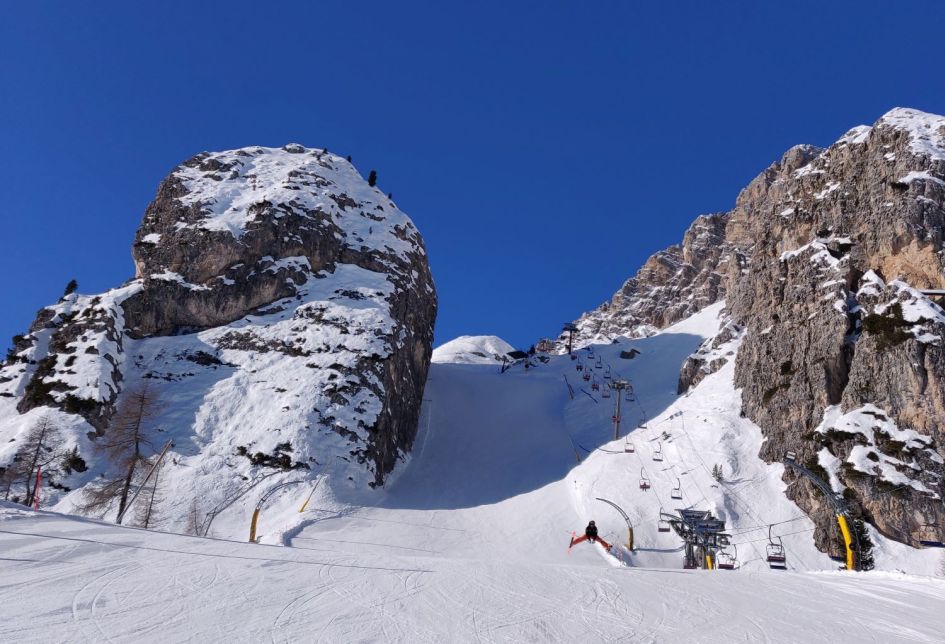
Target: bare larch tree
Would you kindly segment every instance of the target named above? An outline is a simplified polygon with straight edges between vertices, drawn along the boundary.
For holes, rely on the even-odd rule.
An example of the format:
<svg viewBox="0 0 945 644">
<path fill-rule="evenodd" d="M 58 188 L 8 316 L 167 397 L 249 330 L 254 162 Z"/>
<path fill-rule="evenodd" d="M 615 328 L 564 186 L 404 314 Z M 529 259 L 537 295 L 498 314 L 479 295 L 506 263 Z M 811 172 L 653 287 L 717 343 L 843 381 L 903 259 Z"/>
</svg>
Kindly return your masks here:
<svg viewBox="0 0 945 644">
<path fill-rule="evenodd" d="M 134 480 L 148 470 L 149 461 L 144 452 L 154 452 L 150 435 L 151 431 L 150 420 L 155 415 L 158 399 L 146 381 L 141 384 L 130 388 L 124 393 L 121 401 L 104 434 L 95 440 L 96 448 L 105 461 L 119 472 L 121 476 L 105 480 L 87 488 L 86 501 L 81 507 L 85 511 L 107 511 L 115 499 L 118 499 L 118 516 L 123 515 Z"/>
</svg>

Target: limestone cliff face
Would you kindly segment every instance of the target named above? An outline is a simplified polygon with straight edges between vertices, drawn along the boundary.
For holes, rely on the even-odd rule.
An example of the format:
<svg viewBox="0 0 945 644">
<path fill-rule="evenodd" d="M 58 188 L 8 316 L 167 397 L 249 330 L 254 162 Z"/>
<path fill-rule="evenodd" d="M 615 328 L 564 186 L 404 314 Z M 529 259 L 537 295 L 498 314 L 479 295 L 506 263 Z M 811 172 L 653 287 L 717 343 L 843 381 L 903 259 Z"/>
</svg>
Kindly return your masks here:
<svg viewBox="0 0 945 644">
<path fill-rule="evenodd" d="M 143 378 L 167 383 L 167 396 L 175 396 L 172 383 L 190 382 L 197 395 L 174 431 L 195 431 L 223 451 L 234 452 L 237 438 L 221 438 L 230 423 L 258 422 L 258 447 L 264 454 L 293 435 L 293 450 L 318 463 L 326 458 L 325 442 L 348 444 L 341 456 L 365 465 L 377 485 L 412 446 L 430 357 L 437 300 L 422 238 L 411 221 L 381 191 L 367 184 L 348 161 L 326 152 L 292 144 L 279 149 L 255 147 L 198 155 L 177 167 L 160 185 L 156 198 L 148 207 L 133 244 L 136 278 L 121 288 L 96 296 L 71 295 L 40 311 L 28 334 L 19 339 L 11 361 L 0 370 L 0 394 L 21 413 L 47 406 L 82 417 L 102 433 L 127 382 Z M 223 385 L 232 386 L 233 399 L 250 399 L 254 388 L 269 391 L 267 404 L 281 412 L 277 423 L 258 410 L 215 402 Z M 203 392 L 205 373 L 228 371 L 230 377 Z M 336 438 L 318 439 L 320 431 Z"/>
<path fill-rule="evenodd" d="M 627 280 L 619 291 L 608 301 L 576 320 L 575 346 L 581 346 L 593 342 L 608 342 L 618 336 L 646 337 L 726 297 L 726 292 L 746 271 L 756 241 L 754 223 L 759 208 L 781 190 L 784 180 L 819 154 L 823 150 L 809 144 L 793 147 L 742 190 L 732 211 L 697 217 L 685 234 L 681 243 L 654 254 L 634 276 Z M 557 341 L 557 349 L 564 352 L 567 337 L 563 334 Z"/>
<path fill-rule="evenodd" d="M 729 322 L 682 366 L 680 380 L 681 393 L 734 357 L 736 361 L 735 384 L 742 389 L 743 412 L 760 426 L 766 437 L 761 457 L 776 462 L 789 450 L 845 492 L 854 508 L 886 535 L 914 545 L 920 539 L 944 539 L 945 505 L 945 391 L 942 350 L 945 330 L 941 308 L 919 290 L 945 287 L 943 232 L 945 221 L 945 118 L 907 109 L 894 109 L 873 125 L 854 128 L 825 150 L 805 145 L 792 148 L 741 191 L 731 212 L 696 219 L 682 245 L 656 254 L 610 301 L 578 320 L 581 342 L 606 341 L 617 335 L 642 336 L 725 297 Z M 788 472 L 788 495 L 818 521 L 817 542 L 824 550 L 836 550 L 833 518 L 817 490 Z"/>
<path fill-rule="evenodd" d="M 941 288 L 945 280 L 941 236 L 945 222 L 945 118 L 899 108 L 882 117 L 873 127 L 857 127 L 805 165 L 776 181 L 763 197 L 732 218 L 754 243 L 750 271 L 731 285 L 728 301 L 732 316 L 748 329 L 736 363 L 736 384 L 743 388 L 744 411 L 761 426 L 767 437 L 761 456 L 776 461 L 789 449 L 848 489 L 853 502 L 884 533 L 907 542 L 942 537 L 943 449 L 942 311 L 915 289 Z M 858 433 L 832 427 L 833 415 L 855 413 L 871 404 L 879 415 Z M 817 495 L 804 484 L 793 484 L 789 491 L 802 507 L 828 515 Z M 904 443 L 891 434 L 915 430 L 924 439 Z M 818 537 L 826 547 L 830 541 L 825 530 Z M 889 420 L 895 429 L 879 428 Z"/>
<path fill-rule="evenodd" d="M 609 342 L 617 336 L 645 337 L 668 325 L 685 318 L 724 297 L 726 271 L 730 270 L 729 263 L 740 261 L 733 253 L 734 248 L 724 240 L 729 214 L 699 216 L 687 231 L 681 244 L 672 246 L 651 256 L 637 274 L 626 281 L 622 287 L 611 299 L 575 321 L 578 331 L 575 335 L 574 345 L 578 347 L 591 343 Z M 555 343 L 558 351 L 565 351 L 567 336 L 562 334 Z"/>
</svg>

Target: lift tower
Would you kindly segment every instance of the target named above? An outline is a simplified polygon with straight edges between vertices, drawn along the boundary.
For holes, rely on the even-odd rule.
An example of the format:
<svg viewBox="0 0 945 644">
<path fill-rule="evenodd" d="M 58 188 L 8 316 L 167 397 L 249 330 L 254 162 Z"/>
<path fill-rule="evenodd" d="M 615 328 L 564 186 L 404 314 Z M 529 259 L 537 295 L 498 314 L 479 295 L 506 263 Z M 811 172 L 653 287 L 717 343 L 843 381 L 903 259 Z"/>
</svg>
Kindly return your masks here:
<svg viewBox="0 0 945 644">
<path fill-rule="evenodd" d="M 563 327 L 563 331 L 568 333 L 567 350 L 569 356 L 572 352 L 573 342 L 573 336 L 574 332 L 578 330 L 577 326 L 572 323 L 565 323 Z"/>
<path fill-rule="evenodd" d="M 632 389 L 632 388 L 628 380 L 622 379 L 612 380 L 610 387 L 618 392 L 615 398 L 615 409 L 613 418 L 614 430 L 614 440 L 619 439 L 619 435 L 621 418 L 621 407 L 622 393 L 623 391 Z"/>
</svg>

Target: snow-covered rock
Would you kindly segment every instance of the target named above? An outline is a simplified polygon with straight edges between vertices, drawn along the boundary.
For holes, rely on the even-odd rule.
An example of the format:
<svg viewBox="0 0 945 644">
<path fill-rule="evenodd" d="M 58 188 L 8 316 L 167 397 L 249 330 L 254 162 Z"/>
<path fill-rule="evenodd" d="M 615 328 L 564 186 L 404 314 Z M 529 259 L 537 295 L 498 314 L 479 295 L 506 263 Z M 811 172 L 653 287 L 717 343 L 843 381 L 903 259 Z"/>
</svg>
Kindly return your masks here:
<svg viewBox="0 0 945 644">
<path fill-rule="evenodd" d="M 0 467 L 14 455 L 18 441 L 41 414 L 51 415 L 92 468 L 64 479 L 68 487 L 79 488 L 114 464 L 96 460 L 95 442 L 109 431 L 109 420 L 127 388 L 146 381 L 161 401 L 152 422 L 158 447 L 167 437 L 175 441 L 164 477 L 166 527 L 181 527 L 195 503 L 202 521 L 246 486 L 286 467 L 274 480 L 329 474 L 354 486 L 378 485 L 410 449 L 416 432 L 431 350 L 436 297 L 422 238 L 409 218 L 379 189 L 369 186 L 343 157 L 294 144 L 279 148 L 254 147 L 199 155 L 181 164 L 163 181 L 137 233 L 133 253 L 138 276 L 123 287 L 95 296 L 72 294 L 40 312 L 27 335 L 20 337 L 0 373 Z M 66 496 L 54 490 L 48 498 L 67 511 L 77 504 L 81 488 Z"/>
<path fill-rule="evenodd" d="M 458 337 L 435 348 L 432 355 L 432 363 L 493 364 L 501 363 L 508 353 L 515 350 L 513 346 L 496 336 L 467 336 Z"/>
</svg>

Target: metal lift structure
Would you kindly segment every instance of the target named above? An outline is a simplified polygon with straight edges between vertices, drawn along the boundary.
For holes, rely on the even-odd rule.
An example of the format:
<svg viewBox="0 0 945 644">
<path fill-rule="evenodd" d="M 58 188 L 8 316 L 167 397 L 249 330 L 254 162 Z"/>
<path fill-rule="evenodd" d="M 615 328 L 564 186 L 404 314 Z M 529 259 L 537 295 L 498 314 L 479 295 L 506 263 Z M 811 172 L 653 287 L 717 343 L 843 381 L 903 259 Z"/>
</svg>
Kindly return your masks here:
<svg viewBox="0 0 945 644">
<path fill-rule="evenodd" d="M 821 491 L 832 507 L 844 542 L 846 570 L 860 570 L 860 547 L 851 530 L 849 520 L 849 508 L 842 494 L 833 491 L 829 484 L 804 466 L 797 462 L 796 453 L 788 450 L 782 462 L 790 468 L 805 477 Z M 775 544 L 769 539 L 769 548 Z M 783 543 L 781 549 L 783 555 Z"/>
<path fill-rule="evenodd" d="M 678 509 L 676 514 L 665 513 L 661 511 L 659 520 L 669 524 L 670 528 L 684 541 L 684 569 L 704 568 L 710 571 L 716 567 L 717 556 L 719 552 L 730 546 L 730 535 L 725 533 L 725 522 L 713 516 L 709 510 Z"/>
</svg>

